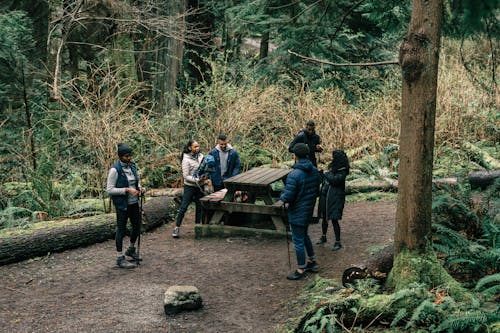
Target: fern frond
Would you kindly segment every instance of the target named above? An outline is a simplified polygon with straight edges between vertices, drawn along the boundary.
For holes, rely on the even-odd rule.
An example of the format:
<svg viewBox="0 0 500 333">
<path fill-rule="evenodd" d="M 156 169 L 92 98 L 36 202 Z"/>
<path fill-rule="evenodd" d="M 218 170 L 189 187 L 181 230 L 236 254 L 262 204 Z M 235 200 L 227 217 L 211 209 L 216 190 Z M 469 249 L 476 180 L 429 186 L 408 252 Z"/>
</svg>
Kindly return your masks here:
<svg viewBox="0 0 500 333">
<path fill-rule="evenodd" d="M 397 326 L 398 323 L 405 318 L 406 318 L 408 312 L 407 312 L 406 308 L 403 308 L 399 309 L 390 325 L 390 327 L 394 327 Z"/>
<path fill-rule="evenodd" d="M 480 311 L 476 310 L 470 311 L 464 311 L 449 317 L 440 324 L 436 330 L 438 332 L 445 331 L 458 332 L 456 331 L 476 332 L 487 324 L 488 320 L 486 314 Z"/>
<path fill-rule="evenodd" d="M 493 284 L 500 285 L 500 273 L 495 273 L 497 274 L 488 275 L 479 280 L 475 287 L 475 290 L 478 291 L 482 290 L 484 287 L 490 284 Z"/>
</svg>

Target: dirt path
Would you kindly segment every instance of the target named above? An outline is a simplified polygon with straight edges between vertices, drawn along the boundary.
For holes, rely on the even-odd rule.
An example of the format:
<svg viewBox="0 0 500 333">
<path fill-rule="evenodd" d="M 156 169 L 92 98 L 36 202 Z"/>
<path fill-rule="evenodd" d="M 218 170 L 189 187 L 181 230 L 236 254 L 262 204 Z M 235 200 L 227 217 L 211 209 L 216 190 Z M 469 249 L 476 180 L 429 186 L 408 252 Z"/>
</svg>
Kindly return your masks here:
<svg viewBox="0 0 500 333">
<path fill-rule="evenodd" d="M 171 224 L 162 227 L 151 233 L 143 235 L 141 252 L 145 262 L 136 270 L 122 270 L 114 267 L 114 240 L 46 257 L 0 267 L 0 332 L 215 332 L 273 332 L 277 326 L 285 322 L 289 314 L 287 303 L 297 296 L 306 282 L 285 280 L 289 271 L 286 241 L 242 238 L 194 240 L 193 214 L 186 216 L 181 231 L 181 238 L 176 240 L 171 237 Z M 321 269 L 319 274 L 324 277 L 340 279 L 343 270 L 367 255 L 367 248 L 386 243 L 393 238 L 395 214 L 395 201 L 348 203 L 341 223 L 344 248 L 336 252 L 331 251 L 333 230 L 330 225 L 328 243 L 324 246 L 315 246 Z M 179 284 L 193 285 L 199 288 L 205 305 L 202 310 L 166 317 L 163 311 L 163 294 L 167 287 Z M 311 225 L 313 242 L 319 238 L 321 225 Z M 292 270 L 295 266 L 294 252 L 290 245 Z"/>
</svg>

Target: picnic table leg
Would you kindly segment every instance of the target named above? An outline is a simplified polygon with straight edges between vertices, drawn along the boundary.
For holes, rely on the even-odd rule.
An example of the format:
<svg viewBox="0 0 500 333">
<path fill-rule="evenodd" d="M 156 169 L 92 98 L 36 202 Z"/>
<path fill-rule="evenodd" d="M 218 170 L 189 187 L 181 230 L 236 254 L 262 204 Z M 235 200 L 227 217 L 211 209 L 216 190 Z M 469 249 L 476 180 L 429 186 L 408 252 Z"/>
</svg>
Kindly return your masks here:
<svg viewBox="0 0 500 333">
<path fill-rule="evenodd" d="M 222 211 L 215 211 L 210 219 L 209 224 L 220 224 L 220 221 L 223 216 L 224 216 L 224 212 Z"/>
<path fill-rule="evenodd" d="M 286 227 L 284 222 L 282 218 L 277 216 L 271 216 L 272 221 L 276 229 L 276 231 L 281 232 L 286 232 Z"/>
</svg>

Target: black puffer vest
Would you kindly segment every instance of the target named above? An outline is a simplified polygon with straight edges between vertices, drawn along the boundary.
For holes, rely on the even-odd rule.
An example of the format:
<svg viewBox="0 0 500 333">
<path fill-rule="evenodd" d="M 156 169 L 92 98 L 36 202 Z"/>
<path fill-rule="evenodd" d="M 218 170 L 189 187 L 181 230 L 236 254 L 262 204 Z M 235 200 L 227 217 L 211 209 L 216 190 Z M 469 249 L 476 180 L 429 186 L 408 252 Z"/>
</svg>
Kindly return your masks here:
<svg viewBox="0 0 500 333">
<path fill-rule="evenodd" d="M 129 183 L 121 164 L 120 161 L 118 161 L 112 165 L 117 170 L 118 176 L 117 181 L 115 186 L 118 188 L 124 188 L 129 187 Z M 112 196 L 112 199 L 115 206 L 118 210 L 126 211 L 128 206 L 128 192 L 124 195 Z M 131 164 L 131 169 L 135 178 L 136 184 L 136 189 L 139 190 L 138 186 L 139 180 L 136 169 L 135 164 Z"/>
</svg>

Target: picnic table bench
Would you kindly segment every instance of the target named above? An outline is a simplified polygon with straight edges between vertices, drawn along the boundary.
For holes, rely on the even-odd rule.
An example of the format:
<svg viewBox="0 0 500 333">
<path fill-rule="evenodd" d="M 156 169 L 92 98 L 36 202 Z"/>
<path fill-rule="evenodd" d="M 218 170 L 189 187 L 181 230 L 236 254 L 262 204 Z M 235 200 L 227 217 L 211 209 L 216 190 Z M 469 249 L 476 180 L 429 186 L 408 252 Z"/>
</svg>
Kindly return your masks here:
<svg viewBox="0 0 500 333">
<path fill-rule="evenodd" d="M 285 232 L 286 211 L 283 206 L 282 202 L 275 199 L 280 192 L 273 190 L 271 184 L 284 179 L 291 170 L 289 169 L 267 168 L 255 168 L 225 180 L 223 185 L 227 188 L 200 198 L 203 210 L 203 223 L 214 224 L 221 224 L 221 219 L 233 213 L 254 214 L 270 217 L 276 230 L 280 232 Z M 248 193 L 250 198 L 250 202 L 235 202 L 235 197 L 238 192 Z M 255 203 L 259 198 L 264 204 Z"/>
</svg>

